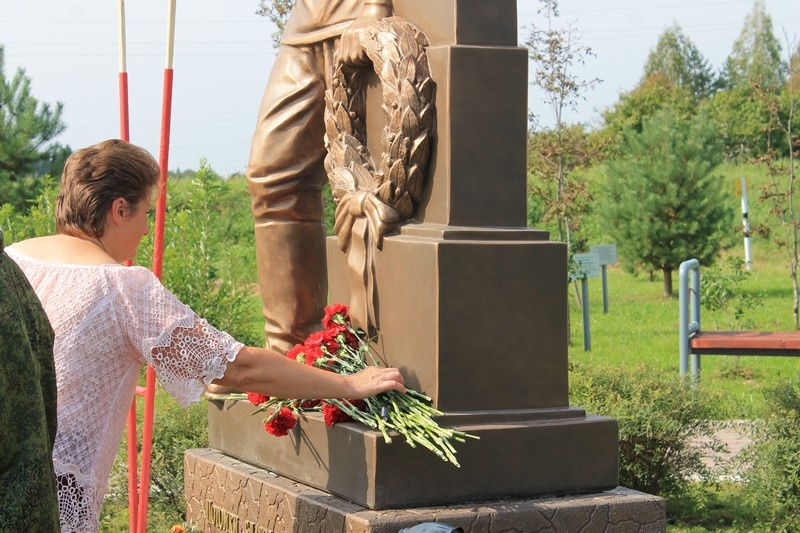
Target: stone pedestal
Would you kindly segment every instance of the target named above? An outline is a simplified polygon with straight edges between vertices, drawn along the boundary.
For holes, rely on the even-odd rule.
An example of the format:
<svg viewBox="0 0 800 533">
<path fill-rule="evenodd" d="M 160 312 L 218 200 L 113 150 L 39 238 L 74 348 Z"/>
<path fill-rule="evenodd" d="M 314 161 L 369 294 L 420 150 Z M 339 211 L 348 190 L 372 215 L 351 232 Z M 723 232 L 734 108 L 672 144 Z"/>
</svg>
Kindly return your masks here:
<svg viewBox="0 0 800 533">
<path fill-rule="evenodd" d="M 390 444 L 385 443 L 380 433 L 354 423 L 342 423 L 328 428 L 319 414 L 311 413 L 285 437 L 277 438 L 265 434 L 259 416 L 250 416 L 254 408 L 246 402 L 210 402 L 210 445 L 228 455 L 372 509 L 402 508 L 501 498 L 594 492 L 617 486 L 616 425 L 606 418 L 591 416 L 576 408 L 487 411 L 449 413 L 440 424 L 461 429 L 481 438 L 456 444 L 459 469 L 420 447 L 412 448 L 399 436 Z"/>
<path fill-rule="evenodd" d="M 569 405 L 567 356 L 568 318 L 566 245 L 550 241 L 547 232 L 526 227 L 526 181 L 527 53 L 516 45 L 516 8 L 514 0 L 395 0 L 395 12 L 428 32 L 431 44 L 427 51 L 436 88 L 436 136 L 426 190 L 415 220 L 384 239 L 382 249 L 375 254 L 375 285 L 380 332 L 374 347 L 384 363 L 401 369 L 409 387 L 426 393 L 445 414 L 439 422 L 481 437 L 456 446 L 459 469 L 425 450 L 408 446 L 401 437 L 386 445 L 380 434 L 357 424 L 339 424 L 328 429 L 317 414 L 302 420 L 286 438 L 268 436 L 246 402 L 209 402 L 210 446 L 251 465 L 245 485 L 268 471 L 326 493 L 332 502 L 344 498 L 361 510 L 408 509 L 391 516 L 417 516 L 417 508 L 519 499 L 492 509 L 525 509 L 532 528 L 547 513 L 528 499 L 554 495 L 581 502 L 613 507 L 617 501 L 608 491 L 618 486 L 617 422 Z M 352 289 L 346 255 L 328 238 L 329 301 L 349 304 Z M 381 111 L 368 109 L 368 139 L 380 138 L 370 120 Z M 464 514 L 482 515 L 483 503 L 464 507 Z M 330 529 L 334 531 L 396 531 L 398 529 L 356 529 Z M 474 519 L 456 524 L 472 524 L 470 531 L 501 531 L 477 528 Z M 231 496 L 216 493 L 211 501 L 215 505 Z M 489 524 L 500 510 L 485 511 Z M 439 516 L 442 510 L 422 512 L 423 516 Z M 212 462 L 223 456 L 211 455 L 204 460 Z"/>
<path fill-rule="evenodd" d="M 620 487 L 598 493 L 558 498 L 520 499 L 505 498 L 480 502 L 397 510 L 372 510 L 262 469 L 238 461 L 211 449 L 188 450 L 185 459 L 185 489 L 187 501 L 187 522 L 207 533 L 339 533 L 396 533 L 402 528 L 435 521 L 462 528 L 467 533 L 497 533 L 513 531 L 535 531 L 545 533 L 574 533 L 580 531 L 642 533 L 666 532 L 664 501 L 660 498 Z"/>
</svg>

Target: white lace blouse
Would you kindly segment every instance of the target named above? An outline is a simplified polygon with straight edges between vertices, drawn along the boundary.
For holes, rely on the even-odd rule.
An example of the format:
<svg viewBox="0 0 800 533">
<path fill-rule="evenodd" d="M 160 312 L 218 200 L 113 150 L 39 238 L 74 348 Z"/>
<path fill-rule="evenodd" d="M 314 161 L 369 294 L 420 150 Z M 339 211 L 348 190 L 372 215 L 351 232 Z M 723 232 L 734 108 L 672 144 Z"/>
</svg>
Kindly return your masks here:
<svg viewBox="0 0 800 533">
<path fill-rule="evenodd" d="M 41 301 L 55 332 L 54 354 L 58 389 L 58 426 L 53 458 L 58 483 L 60 515 L 62 532 L 96 532 L 99 527 L 99 513 L 113 461 L 120 442 L 141 369 L 146 363 L 153 367 L 162 386 L 184 407 L 198 400 L 211 381 L 222 376 L 243 345 L 226 333 L 212 327 L 166 289 L 152 272 L 146 268 L 115 265 L 77 265 L 53 263 L 34 259 L 17 252 L 12 245 L 5 250 L 23 270 Z"/>
</svg>

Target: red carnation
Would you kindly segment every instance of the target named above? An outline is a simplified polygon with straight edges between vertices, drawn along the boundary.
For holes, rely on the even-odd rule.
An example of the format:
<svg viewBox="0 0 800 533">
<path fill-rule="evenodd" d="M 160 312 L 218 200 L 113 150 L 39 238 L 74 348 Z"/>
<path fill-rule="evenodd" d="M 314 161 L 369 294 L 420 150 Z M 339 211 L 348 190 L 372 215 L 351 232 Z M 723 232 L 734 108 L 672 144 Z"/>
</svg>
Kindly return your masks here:
<svg viewBox="0 0 800 533">
<path fill-rule="evenodd" d="M 286 407 L 282 407 L 272 419 L 265 423 L 265 431 L 275 436 L 284 436 L 296 425 L 296 418 L 290 409 Z"/>
<path fill-rule="evenodd" d="M 327 329 L 331 328 L 337 325 L 345 324 L 350 322 L 350 318 L 348 312 L 348 307 L 340 303 L 337 303 L 330 306 L 326 306 L 324 310 L 325 311 L 325 315 L 322 321 L 323 326 Z"/>
<path fill-rule="evenodd" d="M 316 360 L 325 355 L 319 347 L 315 347 L 310 349 L 309 348 L 304 358 L 304 363 L 309 366 L 315 366 Z"/>
<path fill-rule="evenodd" d="M 332 427 L 335 423 L 353 421 L 352 417 L 335 405 L 327 403 L 323 403 L 323 412 L 325 424 Z M 348 400 L 349 403 L 358 410 L 364 410 L 366 407 L 366 403 L 362 400 Z"/>
<path fill-rule="evenodd" d="M 338 406 L 326 403 L 323 403 L 322 411 L 324 416 L 324 421 L 327 426 L 331 426 L 337 423 L 350 421 L 353 419 L 338 407 Z"/>
<path fill-rule="evenodd" d="M 358 349 L 359 345 L 359 338 L 355 335 L 349 330 L 345 330 L 344 335 L 345 333 L 345 341 L 348 346 L 353 349 Z"/>
<path fill-rule="evenodd" d="M 323 346 L 325 338 L 324 331 L 315 331 L 309 335 L 306 339 L 304 343 L 304 349 L 308 350 L 316 348 L 320 348 Z"/>
<path fill-rule="evenodd" d="M 268 396 L 263 394 L 248 392 L 247 394 L 247 398 L 252 404 L 257 406 L 268 401 L 271 398 Z"/>
<path fill-rule="evenodd" d="M 298 361 L 298 356 L 304 355 L 305 351 L 305 347 L 301 344 L 297 344 L 286 353 L 286 357 L 296 361 Z M 300 357 L 299 362 L 302 362 L 303 357 Z"/>
<path fill-rule="evenodd" d="M 323 335 L 323 344 L 327 350 L 331 354 L 335 354 L 339 349 L 339 343 L 336 338 L 340 330 L 344 326 L 337 326 L 337 327 L 326 330 Z"/>
</svg>

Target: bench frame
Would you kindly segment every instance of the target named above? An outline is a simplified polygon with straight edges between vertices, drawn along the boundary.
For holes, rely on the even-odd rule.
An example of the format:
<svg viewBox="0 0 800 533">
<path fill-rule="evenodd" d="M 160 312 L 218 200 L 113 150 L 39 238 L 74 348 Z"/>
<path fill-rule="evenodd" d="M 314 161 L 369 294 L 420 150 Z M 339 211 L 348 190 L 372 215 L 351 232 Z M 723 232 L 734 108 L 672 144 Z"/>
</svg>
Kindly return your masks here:
<svg viewBox="0 0 800 533">
<path fill-rule="evenodd" d="M 691 362 L 691 373 L 694 380 L 699 379 L 701 354 L 716 355 L 796 356 L 800 356 L 800 332 L 736 331 L 701 331 L 700 312 L 700 281 L 699 260 L 691 259 L 681 263 L 679 271 L 679 317 L 680 377 L 686 376 Z"/>
</svg>

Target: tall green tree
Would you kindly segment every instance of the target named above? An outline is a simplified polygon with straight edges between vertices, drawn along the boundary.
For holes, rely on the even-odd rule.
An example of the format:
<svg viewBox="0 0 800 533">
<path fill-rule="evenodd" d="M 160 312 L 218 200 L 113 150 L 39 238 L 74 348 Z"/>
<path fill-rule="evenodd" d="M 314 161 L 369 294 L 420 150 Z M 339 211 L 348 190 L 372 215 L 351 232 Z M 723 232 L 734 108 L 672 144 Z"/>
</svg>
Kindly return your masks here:
<svg viewBox="0 0 800 533">
<path fill-rule="evenodd" d="M 767 107 L 756 97 L 756 90 L 752 85 L 746 84 L 730 88 L 716 93 L 713 97 L 702 104 L 703 109 L 711 119 L 718 124 L 725 155 L 729 160 L 744 160 L 753 159 L 763 156 L 767 151 L 771 138 L 776 126 Z"/>
<path fill-rule="evenodd" d="M 726 156 L 731 159 L 757 159 L 765 157 L 775 146 L 774 136 L 780 134 L 780 126 L 766 102 L 777 99 L 784 86 L 788 70 L 786 61 L 782 60 L 780 43 L 774 34 L 771 18 L 766 12 L 763 0 L 755 0 L 752 10 L 745 19 L 743 27 L 722 70 L 720 83 L 723 89 L 717 93 L 706 104 L 710 116 L 719 123 L 725 146 Z"/>
<path fill-rule="evenodd" d="M 725 197 L 719 177 L 713 172 L 723 159 L 716 128 L 705 116 L 686 117 L 663 109 L 644 121 L 641 132 L 631 127 L 624 132 L 624 144 L 619 156 L 607 162 L 606 195 L 602 210 L 609 232 L 617 244 L 621 263 L 629 270 L 643 269 L 662 272 L 665 297 L 672 293 L 672 272 L 687 258 L 696 258 L 703 264 L 710 264 L 718 256 L 722 245 L 724 232 L 734 227 L 733 214 L 733 201 Z"/>
<path fill-rule="evenodd" d="M 621 94 L 619 100 L 610 108 L 603 112 L 604 127 L 596 134 L 606 140 L 607 152 L 608 157 L 615 157 L 624 144 L 623 135 L 630 130 L 641 133 L 644 124 L 647 120 L 664 109 L 668 109 L 676 117 L 689 117 L 695 112 L 696 107 L 692 94 L 688 88 L 675 83 L 663 72 L 658 71 L 645 78 L 630 92 Z"/>
<path fill-rule="evenodd" d="M 742 85 L 756 84 L 761 87 L 777 88 L 783 85 L 787 67 L 782 59 L 780 43 L 773 33 L 773 27 L 771 17 L 767 14 L 763 0 L 755 0 L 752 10 L 745 19 L 742 30 L 733 45 L 733 49 L 724 66 L 722 77 L 723 85 L 727 88 L 733 88 Z"/>
<path fill-rule="evenodd" d="M 12 78 L 8 78 L 5 73 L 4 51 L 0 45 L 0 204 L 9 201 L 8 195 L 14 184 L 35 170 L 37 164 L 53 159 L 60 148 L 48 149 L 46 145 L 64 130 L 65 126 L 61 119 L 63 104 L 59 102 L 52 107 L 48 104 L 37 101 L 31 93 L 31 82 L 22 68 L 18 69 Z"/>
<path fill-rule="evenodd" d="M 689 37 L 684 34 L 678 25 L 674 24 L 661 35 L 654 49 L 650 51 L 644 70 L 643 81 L 659 73 L 663 74 L 672 85 L 687 88 L 696 103 L 709 98 L 717 90 L 719 82 L 709 63 Z"/>
</svg>

